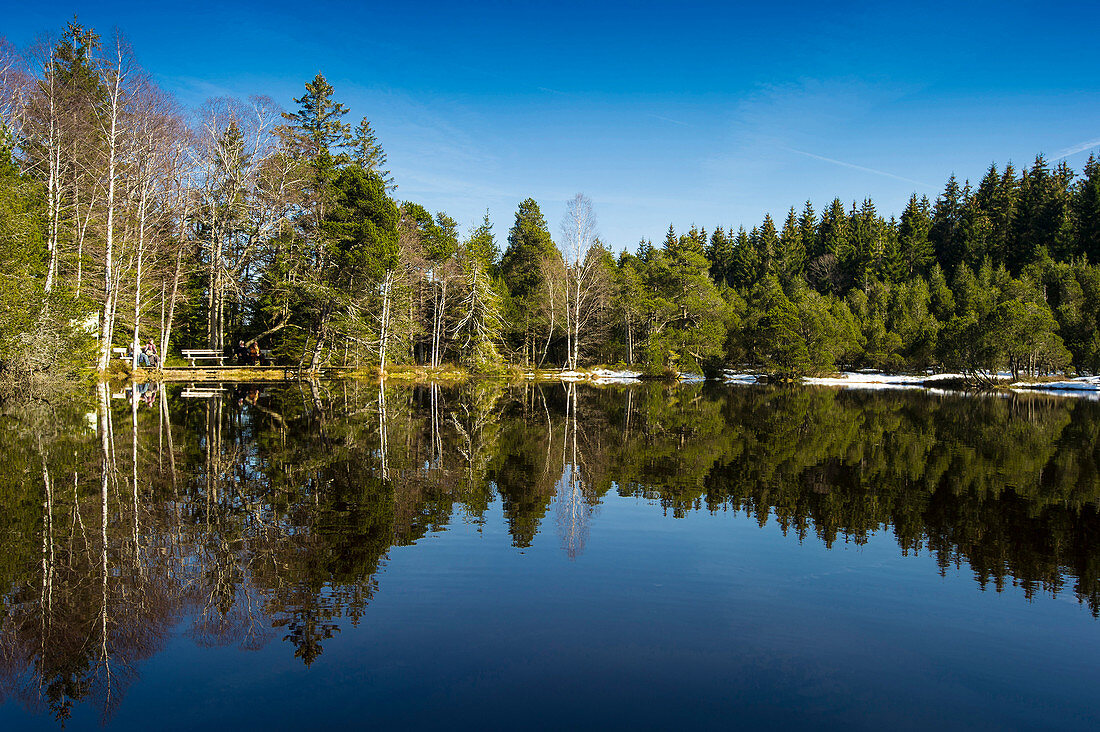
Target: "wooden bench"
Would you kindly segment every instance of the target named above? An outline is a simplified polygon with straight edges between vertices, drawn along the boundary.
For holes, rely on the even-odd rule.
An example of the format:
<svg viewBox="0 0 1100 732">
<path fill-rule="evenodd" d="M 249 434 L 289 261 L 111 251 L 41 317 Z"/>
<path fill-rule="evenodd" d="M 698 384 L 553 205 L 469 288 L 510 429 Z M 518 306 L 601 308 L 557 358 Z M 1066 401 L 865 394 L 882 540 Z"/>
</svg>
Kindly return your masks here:
<svg viewBox="0 0 1100 732">
<path fill-rule="evenodd" d="M 214 349 L 185 349 L 181 351 L 181 355 L 190 363 L 191 367 L 195 367 L 197 361 L 215 361 L 218 366 L 222 366 L 224 361 L 225 357 L 221 352 Z"/>
<path fill-rule="evenodd" d="M 133 358 L 129 351 L 129 348 L 116 347 L 111 349 L 114 356 L 123 361 L 128 362 L 132 362 Z M 139 366 L 148 366 L 148 363 L 144 364 L 141 363 L 143 356 L 139 350 Z M 158 368 L 160 364 L 159 356 L 157 362 Z"/>
<path fill-rule="evenodd" d="M 192 382 L 179 394 L 184 398 L 210 398 L 219 397 L 228 391 L 219 385 L 207 386 L 198 386 L 196 382 Z"/>
</svg>

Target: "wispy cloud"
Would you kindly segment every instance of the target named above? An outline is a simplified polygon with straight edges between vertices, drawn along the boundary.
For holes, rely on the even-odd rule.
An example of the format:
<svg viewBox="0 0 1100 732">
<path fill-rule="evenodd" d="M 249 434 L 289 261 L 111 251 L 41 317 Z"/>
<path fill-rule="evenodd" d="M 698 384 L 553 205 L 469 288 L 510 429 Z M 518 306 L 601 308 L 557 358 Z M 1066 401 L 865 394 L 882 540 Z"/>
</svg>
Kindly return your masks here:
<svg viewBox="0 0 1100 732">
<path fill-rule="evenodd" d="M 877 175 L 882 176 L 928 188 L 934 188 L 935 186 L 916 180 L 900 176 L 887 172 L 831 158 L 800 150 L 788 147 L 782 147 L 781 149 L 815 159 L 821 161 L 848 168 Z"/>
<path fill-rule="evenodd" d="M 648 116 L 659 120 L 671 123 L 677 125 L 687 127 L 691 127 L 691 124 L 683 121 L 667 117 L 651 113 L 649 113 Z"/>
<path fill-rule="evenodd" d="M 1071 146 L 1060 151 L 1058 155 L 1054 157 L 1052 162 L 1057 161 L 1075 154 L 1094 148 L 1100 147 L 1100 137 L 1089 141 L 1079 143 Z"/>
</svg>

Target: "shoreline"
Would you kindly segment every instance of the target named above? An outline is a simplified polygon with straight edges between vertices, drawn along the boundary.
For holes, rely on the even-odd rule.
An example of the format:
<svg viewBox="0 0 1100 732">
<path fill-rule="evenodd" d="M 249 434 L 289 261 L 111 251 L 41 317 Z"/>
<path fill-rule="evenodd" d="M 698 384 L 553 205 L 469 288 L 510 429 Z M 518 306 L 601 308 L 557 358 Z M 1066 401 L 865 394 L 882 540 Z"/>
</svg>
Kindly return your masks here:
<svg viewBox="0 0 1100 732">
<path fill-rule="evenodd" d="M 175 367 L 159 369 L 116 370 L 99 375 L 107 380 L 150 381 L 169 383 L 223 382 L 228 383 L 284 383 L 319 380 L 338 380 L 383 381 L 414 384 L 457 384 L 475 380 L 501 381 L 514 384 L 555 382 L 600 385 L 619 385 L 656 381 L 671 383 L 719 383 L 725 385 L 748 385 L 768 383 L 769 375 L 726 370 L 719 378 L 707 379 L 698 374 L 686 373 L 652 376 L 635 369 L 600 367 L 573 370 L 508 368 L 497 372 L 474 372 L 458 366 L 444 366 L 436 369 L 420 366 L 396 366 L 381 373 L 376 369 L 356 369 L 349 367 L 326 367 L 309 373 L 290 366 L 246 367 Z M 784 384 L 870 390 L 917 389 L 935 392 L 1039 393 L 1100 399 L 1100 377 L 1051 377 L 1045 380 L 1011 380 L 1006 373 L 995 386 L 980 388 L 960 373 L 924 374 L 891 374 L 867 371 L 854 371 L 825 376 L 796 378 L 779 382 Z"/>
</svg>

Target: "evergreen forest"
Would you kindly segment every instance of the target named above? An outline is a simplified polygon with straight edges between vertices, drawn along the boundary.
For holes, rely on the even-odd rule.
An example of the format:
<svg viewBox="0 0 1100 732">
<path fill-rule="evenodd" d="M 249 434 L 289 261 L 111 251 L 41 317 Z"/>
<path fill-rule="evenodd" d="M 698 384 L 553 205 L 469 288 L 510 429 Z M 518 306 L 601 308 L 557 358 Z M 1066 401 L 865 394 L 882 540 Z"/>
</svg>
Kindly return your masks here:
<svg viewBox="0 0 1100 732">
<path fill-rule="evenodd" d="M 198 109 L 185 109 L 152 82 L 121 35 L 103 36 L 73 19 L 59 36 L 23 50 L 0 40 L 0 373 L 6 382 L 73 377 L 110 367 L 113 350 L 152 341 L 171 360 L 184 348 L 231 349 L 241 341 L 260 344 L 276 362 L 311 370 L 334 365 L 384 372 L 390 367 L 460 365 L 474 372 L 626 364 L 652 375 L 744 369 L 791 377 L 860 367 L 893 371 L 960 370 L 979 382 L 1007 370 L 1015 377 L 1100 372 L 1100 160 L 1093 154 L 1079 171 L 1039 154 L 1028 166 L 994 162 L 977 182 L 950 177 L 934 201 L 914 194 L 898 216 L 880 214 L 872 199 L 796 205 L 747 229 L 693 226 L 627 248 L 600 240 L 593 201 L 578 193 L 553 233 L 534 199 L 525 199 L 508 222 L 484 220 L 467 230 L 447 214 L 401 198 L 381 143 L 366 117 L 356 124 L 321 73 L 284 109 L 270 97 L 214 98 Z"/>
</svg>

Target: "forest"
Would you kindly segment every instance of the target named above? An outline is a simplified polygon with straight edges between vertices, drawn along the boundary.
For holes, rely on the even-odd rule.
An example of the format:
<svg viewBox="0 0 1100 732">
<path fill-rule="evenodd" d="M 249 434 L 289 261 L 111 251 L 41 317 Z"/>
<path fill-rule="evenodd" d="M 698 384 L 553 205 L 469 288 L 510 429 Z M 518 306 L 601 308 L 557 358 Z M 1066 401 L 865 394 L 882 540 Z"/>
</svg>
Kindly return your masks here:
<svg viewBox="0 0 1100 732">
<path fill-rule="evenodd" d="M 811 201 L 750 227 L 669 229 L 658 245 L 647 239 L 621 251 L 599 238 L 594 202 L 581 193 L 571 200 L 555 237 L 534 199 L 521 202 L 505 234 L 486 216 L 468 231 L 445 213 L 400 199 L 381 144 L 367 117 L 355 125 L 322 73 L 308 82 L 288 112 L 267 96 L 211 99 L 199 109 L 185 109 L 151 81 L 120 34 L 104 37 L 73 19 L 60 35 L 20 50 L 0 38 L 0 373 L 5 381 L 70 378 L 109 368 L 113 349 L 153 341 L 171 364 L 181 348 L 230 349 L 241 341 L 260 344 L 276 361 L 310 371 L 332 364 L 383 373 L 401 365 L 458 365 L 483 374 L 514 368 L 579 368 L 596 364 L 627 364 L 652 375 L 744 369 L 791 376 L 855 368 L 960 370 L 979 382 L 1007 370 L 1016 378 L 1055 373 L 1097 374 L 1100 366 L 1100 160 L 1093 154 L 1079 172 L 1039 154 L 1028 167 L 992 163 L 977 184 L 951 176 L 935 201 L 914 194 L 899 216 L 885 217 L 870 198 L 849 204 L 837 198 L 817 210 Z"/>
</svg>

